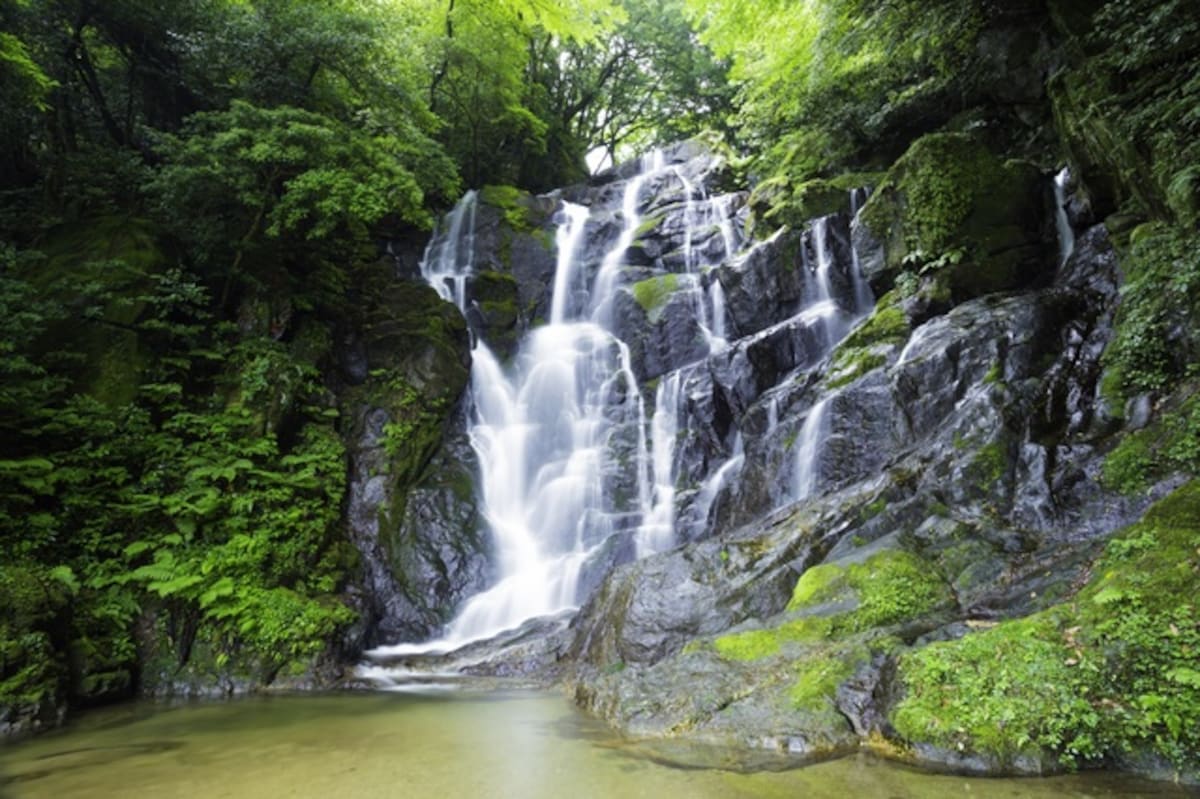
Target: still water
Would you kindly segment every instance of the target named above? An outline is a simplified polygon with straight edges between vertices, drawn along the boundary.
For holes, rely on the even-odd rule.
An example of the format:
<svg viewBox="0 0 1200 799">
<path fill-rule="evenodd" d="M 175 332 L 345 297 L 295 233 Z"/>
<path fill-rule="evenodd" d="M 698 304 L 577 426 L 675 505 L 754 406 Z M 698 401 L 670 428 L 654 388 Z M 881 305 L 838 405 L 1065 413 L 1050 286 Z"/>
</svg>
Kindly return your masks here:
<svg viewBox="0 0 1200 799">
<path fill-rule="evenodd" d="M 134 797 L 140 799 L 167 797 L 470 797 L 527 799 L 763 797 L 923 799 L 1042 797 L 1172 797 L 1186 795 L 1175 787 L 1101 774 L 1034 780 L 982 780 L 922 773 L 863 755 L 798 769 L 744 774 L 713 768 L 680 768 L 664 765 L 577 712 L 563 697 L 548 694 L 416 695 L 368 693 L 251 698 L 231 702 L 168 707 L 140 704 L 89 713 L 66 730 L 0 749 L 0 797 Z"/>
</svg>

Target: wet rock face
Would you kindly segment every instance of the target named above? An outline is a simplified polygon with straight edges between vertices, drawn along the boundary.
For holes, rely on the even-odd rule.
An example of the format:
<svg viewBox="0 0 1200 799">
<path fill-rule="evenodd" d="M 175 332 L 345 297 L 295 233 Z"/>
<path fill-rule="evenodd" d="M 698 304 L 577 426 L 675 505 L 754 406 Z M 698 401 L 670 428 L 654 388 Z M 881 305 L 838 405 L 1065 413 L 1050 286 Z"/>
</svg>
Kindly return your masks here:
<svg viewBox="0 0 1200 799">
<path fill-rule="evenodd" d="M 649 182 L 638 210 L 643 223 L 624 254 L 606 320 L 626 344 L 631 374 L 604 387 L 621 408 L 640 397 L 648 426 L 664 401 L 679 419 L 672 446 L 676 548 L 634 562 L 636 474 L 637 424 L 615 416 L 607 444 L 617 455 L 604 488 L 625 502 L 581 579 L 590 596 L 565 630 L 527 631 L 482 657 L 481 674 L 548 675 L 567 680 L 580 704 L 630 732 L 809 758 L 847 751 L 872 735 L 896 736 L 889 715 L 901 697 L 903 653 L 1050 607 L 1075 590 L 1105 538 L 1138 516 L 1147 501 L 1109 496 L 1096 480 L 1116 415 L 1100 398 L 1100 357 L 1111 335 L 1119 278 L 1106 231 L 1075 214 L 1075 249 L 1061 266 L 1047 234 L 1049 176 L 1001 159 L 970 135 L 939 134 L 916 143 L 856 218 L 842 208 L 730 254 L 728 238 L 688 223 L 708 169 L 676 152 Z M 462 491 L 458 476 L 421 482 L 407 497 L 400 536 L 390 543 L 399 600 L 389 611 L 407 633 L 438 624 L 437 611 L 487 580 L 477 539 L 453 536 L 480 514 Z M 494 259 L 469 285 L 472 330 L 499 346 L 546 311 L 551 262 L 531 257 L 505 266 Z M 560 195 L 590 207 L 577 280 L 588 286 L 622 230 L 620 206 L 633 171 L 619 169 Z M 454 476 L 453 462 L 470 459 L 464 441 L 449 436 L 435 469 Z M 922 198 L 943 188 L 956 202 L 922 211 Z M 590 298 L 576 291 L 567 301 L 583 309 Z M 936 762 L 945 755 L 926 746 L 921 756 Z M 984 757 L 959 763 L 999 767 Z M 550 220 L 530 240 L 552 232 Z"/>
<path fill-rule="evenodd" d="M 904 648 L 968 634 L 975 626 L 1034 612 L 1056 602 L 1081 578 L 1104 537 L 1135 519 L 1147 502 L 1106 496 L 1094 480 L 1101 459 L 1094 441 L 1112 427 L 1098 392 L 1099 358 L 1110 333 L 1118 279 L 1105 231 L 1097 227 L 1080 232 L 1075 252 L 1054 276 L 1029 275 L 1034 289 L 1015 294 L 986 294 L 919 321 L 905 342 L 871 349 L 881 362 L 843 385 L 827 386 L 831 359 L 751 357 L 770 346 L 771 333 L 734 345 L 695 386 L 697 397 L 720 396 L 744 442 L 745 464 L 714 506 L 719 530 L 739 530 L 620 568 L 576 617 L 572 681 L 579 704 L 632 732 L 817 757 L 856 746 L 863 735 L 894 734 L 887 716 L 899 697 L 895 649 L 871 643 L 877 633 L 844 621 L 822 634 L 842 660 L 821 704 L 801 701 L 778 685 L 831 654 L 807 648 L 804 615 L 786 609 L 795 579 L 816 564 L 860 562 L 879 551 L 906 552 L 944 580 L 954 605 L 918 613 L 886 634 L 899 636 Z M 818 400 L 827 406 L 815 497 L 795 504 L 784 487 L 796 465 L 796 441 Z M 1046 765 L 1036 757 L 1014 764 L 982 756 L 955 755 L 926 746 L 920 757 L 980 769 L 1038 771 Z M 794 654 L 784 661 L 770 654 L 726 655 L 728 640 L 761 635 Z M 713 404 L 699 402 L 691 411 L 701 432 Z M 749 329 L 758 325 L 747 303 L 743 319 Z M 738 282 L 729 280 L 732 318 Z M 846 609 L 830 605 L 834 620 Z M 780 508 L 764 520 L 764 508 Z"/>
<path fill-rule="evenodd" d="M 480 585 L 486 570 L 486 549 L 477 530 L 479 526 L 468 471 L 472 460 L 465 438 L 465 419 L 460 401 L 466 388 L 470 360 L 466 325 L 458 311 L 418 281 L 381 279 L 375 292 L 364 298 L 358 335 L 348 337 L 341 353 L 341 374 L 349 380 L 342 391 L 343 417 L 348 419 L 349 484 L 346 521 L 350 542 L 360 551 L 360 571 L 347 592 L 364 619 L 342 645 L 351 652 L 386 641 L 425 636 L 445 622 L 446 606 Z"/>
</svg>

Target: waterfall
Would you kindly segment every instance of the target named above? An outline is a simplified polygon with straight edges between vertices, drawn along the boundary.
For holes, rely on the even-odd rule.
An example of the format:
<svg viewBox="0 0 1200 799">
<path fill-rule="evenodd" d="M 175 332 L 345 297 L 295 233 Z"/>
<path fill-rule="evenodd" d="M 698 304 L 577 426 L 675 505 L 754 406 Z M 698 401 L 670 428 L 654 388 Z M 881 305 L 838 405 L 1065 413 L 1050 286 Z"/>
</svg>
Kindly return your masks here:
<svg viewBox="0 0 1200 799">
<path fill-rule="evenodd" d="M 726 315 L 724 290 L 720 282 L 714 277 L 709 286 L 709 297 L 713 312 L 712 340 L 711 344 L 714 351 L 718 351 L 727 346 L 728 335 L 726 327 Z"/>
<path fill-rule="evenodd" d="M 377 648 L 369 654 L 382 656 L 446 650 L 513 628 L 527 619 L 577 607 L 580 572 L 615 532 L 631 530 L 639 556 L 671 546 L 674 535 L 673 455 L 682 378 L 677 372 L 660 383 L 653 421 L 649 424 L 628 346 L 611 331 L 610 310 L 626 252 L 636 237 L 643 186 L 663 168 L 660 152 L 643 160 L 643 170 L 626 182 L 622 202 L 622 232 L 603 258 L 589 288 L 579 249 L 591 213 L 586 207 L 565 202 L 557 218 L 556 259 L 549 323 L 528 333 L 510 367 L 503 366 L 482 339 L 474 343 L 470 394 L 474 413 L 468 435 L 479 462 L 478 498 L 494 544 L 498 581 L 466 602 L 438 641 Z M 472 268 L 476 198 L 470 192 L 451 213 L 445 235 L 434 237 L 422 263 L 422 275 L 446 297 L 466 312 L 465 285 Z M 632 499 L 622 500 L 613 475 L 627 477 L 632 472 Z"/>
<path fill-rule="evenodd" d="M 477 191 L 468 191 L 449 215 L 449 222 L 445 235 L 434 235 L 420 265 L 422 277 L 444 298 L 465 311 L 466 282 L 474 267 L 475 231 L 477 208 Z"/>
<path fill-rule="evenodd" d="M 563 213 L 565 222 L 557 229 L 556 238 L 557 262 L 553 289 L 550 321 L 552 325 L 561 324 L 566 320 L 567 304 L 571 294 L 575 291 L 577 252 L 589 214 L 587 207 L 570 203 L 564 203 Z"/>
<path fill-rule="evenodd" d="M 869 286 L 862 273 L 859 255 L 852 238 L 850 247 L 851 261 L 851 278 L 853 282 L 856 311 L 859 314 L 867 314 L 874 307 L 875 300 Z M 865 187 L 850 190 L 851 225 L 857 224 L 859 214 L 869 197 L 869 189 Z"/>
<path fill-rule="evenodd" d="M 493 544 L 494 583 L 465 602 L 437 640 L 377 648 L 372 657 L 444 651 L 512 629 L 528 619 L 578 607 L 581 588 L 623 551 L 645 556 L 674 546 L 679 506 L 687 507 L 691 534 L 704 534 L 720 492 L 735 485 L 747 459 L 738 427 L 718 433 L 722 443 L 684 471 L 680 462 L 694 445 L 689 387 L 713 380 L 712 362 L 731 358 L 725 289 L 713 268 L 741 270 L 747 263 L 734 222 L 745 195 L 709 195 L 704 180 L 717 162 L 710 158 L 668 162 L 661 151 L 645 156 L 622 183 L 600 184 L 583 204 L 559 201 L 554 218 L 554 273 L 549 283 L 548 322 L 525 333 L 512 360 L 503 364 L 477 330 L 473 337 L 468 436 L 478 461 L 477 503 Z M 652 407 L 639 370 L 648 370 L 645 332 L 634 355 L 621 327 L 633 323 L 615 312 L 617 296 L 648 274 L 678 273 L 678 291 L 686 291 L 707 347 L 687 350 L 690 363 L 659 362 Z M 830 218 L 815 220 L 805 248 L 804 302 L 792 321 L 805 330 L 821 330 L 827 350 L 848 330 L 848 321 L 863 311 L 857 273 L 847 279 L 830 242 Z M 466 315 L 476 261 L 478 197 L 470 191 L 447 217 L 428 246 L 420 269 L 425 279 Z M 793 493 L 798 499 L 812 492 L 823 426 L 823 402 L 811 410 L 799 436 Z M 630 252 L 642 231 L 647 206 L 663 215 L 653 234 L 655 250 Z M 769 435 L 782 426 L 777 396 L 769 409 Z M 854 314 L 837 294 L 855 280 Z M 589 252 L 583 245 L 608 232 L 608 244 Z M 770 333 L 763 331 L 741 340 L 750 343 Z M 779 234 L 754 246 L 772 246 Z"/>
<path fill-rule="evenodd" d="M 685 272 L 692 280 L 694 303 L 698 322 L 708 344 L 710 353 L 719 352 L 727 346 L 724 295 L 718 280 L 714 277 L 710 278 L 708 288 L 704 289 L 704 274 L 718 262 L 732 257 L 736 251 L 738 239 L 733 223 L 735 212 L 733 195 L 708 196 L 703 183 L 696 184 L 691 181 L 682 167 L 675 167 L 673 171 L 684 191 L 684 235 L 682 250 Z M 714 231 L 720 238 L 721 250 L 718 256 L 697 251 L 695 244 L 698 233 L 706 237 L 702 245 L 708 250 L 712 249 L 710 244 Z"/>
<path fill-rule="evenodd" d="M 648 178 L 662 170 L 663 160 L 661 151 L 656 150 L 641 160 L 639 173 L 627 182 L 623 196 L 621 215 L 623 226 L 617 242 L 604 257 L 597 275 L 591 297 L 593 322 L 601 323 L 610 322 L 611 304 L 619 275 L 628 249 L 635 239 L 642 220 L 639 211 L 639 204 L 642 190 Z"/>
<path fill-rule="evenodd" d="M 706 525 L 714 503 L 719 493 L 739 471 L 745 462 L 745 458 L 742 438 L 740 434 L 735 438 L 732 456 L 721 464 L 701 486 L 698 492 L 696 500 L 696 519 L 702 527 Z"/>
<path fill-rule="evenodd" d="M 639 557 L 667 548 L 674 543 L 675 495 L 675 442 L 678 430 L 679 412 L 684 381 L 681 369 L 664 377 L 658 386 L 652 423 L 653 498 L 650 506 L 644 509 L 642 523 L 639 528 L 636 544 Z"/>
<path fill-rule="evenodd" d="M 1060 254 L 1059 264 L 1065 264 L 1073 252 L 1075 244 L 1075 237 L 1066 210 L 1067 201 L 1066 189 L 1070 176 L 1069 168 L 1065 167 L 1055 175 L 1054 182 L 1055 215 Z"/>
<path fill-rule="evenodd" d="M 808 247 L 802 247 L 802 258 L 806 276 L 812 286 L 812 299 L 803 313 L 818 319 L 821 331 L 829 348 L 833 346 L 843 333 L 842 325 L 838 317 L 839 308 L 833 298 L 833 289 L 830 275 L 833 264 L 833 260 L 827 243 L 829 217 L 822 217 L 813 221 L 810 236 L 815 254 L 816 264 L 810 264 L 808 260 Z"/>
<path fill-rule="evenodd" d="M 813 495 L 818 484 L 819 476 L 818 462 L 821 444 L 826 435 L 825 423 L 827 400 L 823 399 L 812 406 L 797 436 L 795 444 L 796 452 L 794 476 L 792 488 L 792 497 L 797 500 L 803 500 Z"/>
</svg>

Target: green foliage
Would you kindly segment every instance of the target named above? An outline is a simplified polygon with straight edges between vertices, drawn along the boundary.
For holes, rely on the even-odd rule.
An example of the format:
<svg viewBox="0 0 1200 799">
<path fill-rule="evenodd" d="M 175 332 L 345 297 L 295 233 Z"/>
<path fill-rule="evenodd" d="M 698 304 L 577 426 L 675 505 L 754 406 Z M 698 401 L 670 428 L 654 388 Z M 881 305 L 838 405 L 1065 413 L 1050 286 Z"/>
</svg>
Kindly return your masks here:
<svg viewBox="0 0 1200 799">
<path fill-rule="evenodd" d="M 971 74 L 969 64 L 988 11 L 981 3 L 935 2 L 864 3 L 857 0 L 746 3 L 733 0 L 687 0 L 688 12 L 701 27 L 701 37 L 718 55 L 732 59 L 732 76 L 741 86 L 742 138 L 757 145 L 764 173 L 786 176 L 793 186 L 856 160 L 868 149 L 884 140 L 893 126 L 904 128 L 904 118 L 933 106 L 937 97 L 947 109 L 957 99 L 953 90 Z"/>
<path fill-rule="evenodd" d="M 3 96 L 8 107 L 12 107 L 27 103 L 40 110 L 46 110 L 48 95 L 56 84 L 31 57 L 27 46 L 19 37 L 7 32 L 0 32 L 0 75 L 4 78 L 0 85 L 4 85 Z"/>
<path fill-rule="evenodd" d="M 1021 753 L 1047 751 L 1071 766 L 1113 755 L 1152 752 L 1193 768 L 1200 740 L 1200 689 L 1194 672 L 1200 637 L 1195 599 L 1200 573 L 1196 520 L 1200 518 L 1200 485 L 1191 482 L 1151 508 L 1142 520 L 1114 538 L 1092 570 L 1093 577 L 1074 600 L 1025 619 L 1010 621 L 955 641 L 933 644 L 902 657 L 900 670 L 908 693 L 891 719 L 901 734 L 912 740 L 1009 759 Z"/>
<path fill-rule="evenodd" d="M 1153 482 L 1172 473 L 1195 474 L 1200 471 L 1200 398 L 1192 387 L 1184 387 L 1186 392 L 1175 407 L 1165 411 L 1147 427 L 1125 435 L 1105 459 L 1103 477 L 1105 484 L 1124 493 L 1132 493 L 1145 489 Z"/>
<path fill-rule="evenodd" d="M 652 145 L 687 139 L 714 128 L 720 135 L 729 133 L 728 117 L 732 113 L 733 91 L 726 78 L 726 65 L 695 37 L 683 11 L 684 0 L 622 0 L 625 19 L 591 43 L 556 46 L 550 37 L 536 39 L 527 71 L 528 106 L 548 122 L 547 141 L 550 148 L 568 150 L 551 163 L 572 157 L 580 161 L 588 146 L 602 147 L 607 160 L 627 157 Z M 534 162 L 533 167 L 544 171 L 546 165 Z"/>
<path fill-rule="evenodd" d="M 1190 372 L 1200 345 L 1191 332 L 1193 319 L 1200 318 L 1200 236 L 1177 227 L 1156 223 L 1140 227 L 1133 232 L 1129 249 L 1121 264 L 1126 276 L 1116 322 L 1116 334 L 1105 354 L 1105 367 L 1115 370 L 1121 390 L 1127 394 L 1168 389 Z"/>
<path fill-rule="evenodd" d="M 255 281 L 264 285 L 279 284 L 279 259 L 290 267 L 286 277 L 299 288 L 332 259 L 335 247 L 349 248 L 366 239 L 371 225 L 393 212 L 412 224 L 428 225 L 430 221 L 415 174 L 412 148 L 390 138 L 374 136 L 361 126 L 345 124 L 325 116 L 290 107 L 267 109 L 236 100 L 228 111 L 196 114 L 189 118 L 179 136 L 165 137 L 159 145 L 167 161 L 146 186 L 164 222 L 187 247 L 196 265 L 228 280 Z"/>
<path fill-rule="evenodd" d="M 264 678 L 291 660 L 312 658 L 353 614 L 335 598 L 346 573 L 345 545 L 339 543 L 339 519 L 345 479 L 342 445 L 324 408 L 319 376 L 311 363 L 295 360 L 283 344 L 264 338 L 237 339 L 231 326 L 212 323 L 205 291 L 177 269 L 135 281 L 123 295 L 80 287 L 70 296 L 75 314 L 101 300 L 152 355 L 130 401 L 103 403 L 71 389 L 80 337 L 47 334 L 69 317 L 67 307 L 35 300 L 31 285 L 6 271 L 0 277 L 0 301 L 15 304 L 9 326 L 2 330 L 6 359 L 4 434 L 9 448 L 0 464 L 0 545 L 22 568 L 4 570 L 5 596 L 13 598 L 0 635 L 3 654 L 1 704 L 21 708 L 66 696 L 83 702 L 129 691 L 138 658 L 135 635 L 140 619 L 157 612 L 170 620 L 177 665 L 186 663 L 198 637 L 222 658 Z M 10 263 L 37 263 L 31 254 L 8 250 Z M 109 325 L 102 314 L 89 324 Z"/>
</svg>

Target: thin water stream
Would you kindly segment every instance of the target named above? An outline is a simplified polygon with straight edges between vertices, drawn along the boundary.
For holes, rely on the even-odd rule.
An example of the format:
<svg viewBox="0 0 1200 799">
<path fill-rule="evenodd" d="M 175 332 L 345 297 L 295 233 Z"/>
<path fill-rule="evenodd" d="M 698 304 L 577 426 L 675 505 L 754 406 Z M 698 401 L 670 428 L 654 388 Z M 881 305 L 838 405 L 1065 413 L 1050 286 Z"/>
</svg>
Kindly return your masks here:
<svg viewBox="0 0 1200 799">
<path fill-rule="evenodd" d="M 139 703 L 88 713 L 64 731 L 0 749 L 0 797 L 7 799 L 136 797 L 162 799 L 173 797 L 427 797 L 441 799 L 631 798 L 837 797 L 1010 799 L 1014 797 L 1174 797 L 1186 795 L 1179 788 L 1101 772 L 1034 780 L 978 779 L 923 773 L 864 755 L 797 769 L 743 773 L 715 768 L 675 768 L 659 762 L 645 749 L 614 737 L 607 729 L 578 713 L 559 695 L 521 693 L 412 695 L 347 693 L 253 698 L 172 708 Z"/>
</svg>

